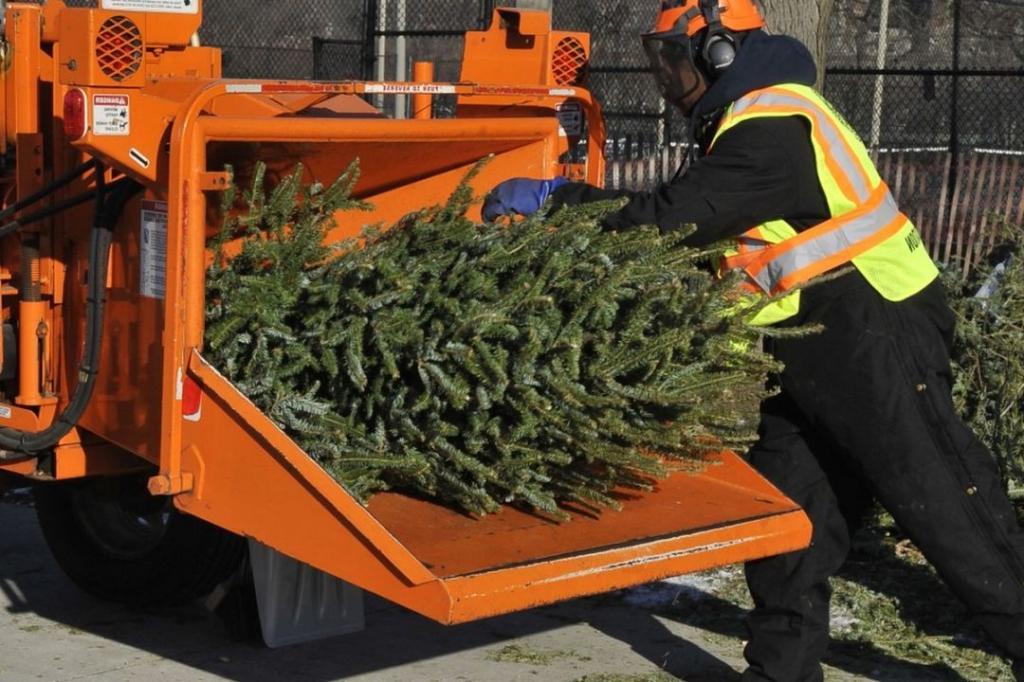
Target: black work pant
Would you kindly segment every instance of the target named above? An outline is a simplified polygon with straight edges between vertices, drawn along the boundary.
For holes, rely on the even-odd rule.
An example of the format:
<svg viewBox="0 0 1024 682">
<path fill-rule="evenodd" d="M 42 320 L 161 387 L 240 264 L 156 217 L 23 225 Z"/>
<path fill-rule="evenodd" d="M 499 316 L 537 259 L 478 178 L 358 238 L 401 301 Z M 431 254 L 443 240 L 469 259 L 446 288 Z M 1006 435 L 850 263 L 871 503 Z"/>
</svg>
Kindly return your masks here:
<svg viewBox="0 0 1024 682">
<path fill-rule="evenodd" d="M 849 549 L 848 513 L 857 507 L 858 488 L 877 498 L 1008 656 L 1024 658 L 1024 536 L 1002 487 L 995 459 L 958 417 L 952 404 L 949 350 L 954 322 L 939 281 L 904 302 L 891 303 L 876 293 L 858 272 L 804 291 L 800 315 L 786 324 L 821 323 L 826 331 L 803 338 L 769 341 L 770 350 L 787 365 L 781 376 L 781 393 L 764 403 L 760 439 L 750 453 L 751 464 L 806 510 L 814 526 L 810 548 L 746 564 L 746 576 L 755 605 L 748 622 L 751 637 L 744 653 L 750 665 L 743 679 L 797 682 L 822 680 L 820 663 L 828 644 L 830 587 L 827 580 L 841 568 Z"/>
</svg>

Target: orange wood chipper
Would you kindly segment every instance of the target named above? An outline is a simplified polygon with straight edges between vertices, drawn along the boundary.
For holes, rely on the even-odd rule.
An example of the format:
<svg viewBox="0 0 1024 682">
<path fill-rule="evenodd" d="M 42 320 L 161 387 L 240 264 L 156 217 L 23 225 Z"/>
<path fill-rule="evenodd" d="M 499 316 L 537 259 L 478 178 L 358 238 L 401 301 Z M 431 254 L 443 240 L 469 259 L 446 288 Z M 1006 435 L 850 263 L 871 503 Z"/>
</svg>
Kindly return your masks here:
<svg viewBox="0 0 1024 682">
<path fill-rule="evenodd" d="M 418 82 L 312 82 L 221 79 L 220 51 L 197 44 L 203 0 L 100 0 L 96 8 L 68 8 L 60 0 L 6 4 L 0 113 L 3 205 L 0 221 L 0 302 L 3 312 L 0 383 L 0 471 L 35 483 L 40 524 L 59 563 L 77 583 L 100 597 L 155 605 L 194 598 L 208 592 L 238 567 L 243 537 L 443 623 L 458 623 L 800 548 L 809 541 L 810 525 L 802 511 L 732 453 L 699 473 L 677 473 L 649 493 L 635 493 L 622 510 L 558 524 L 512 509 L 478 521 L 414 498 L 387 492 L 361 505 L 203 359 L 204 281 L 220 192 L 231 182 L 224 163 L 242 169 L 258 161 L 286 173 L 301 161 L 310 180 L 331 181 L 357 157 L 362 168 L 356 196 L 375 205 L 375 212 L 338 216 L 337 240 L 445 199 L 480 158 L 494 157 L 473 182 L 480 192 L 511 176 L 549 177 L 559 173 L 602 183 L 604 131 L 600 108 L 584 86 L 590 47 L 587 34 L 552 31 L 548 12 L 498 8 L 490 30 L 468 33 L 459 83 L 436 83 L 424 69 Z M 369 100 L 412 96 L 412 119 L 386 119 Z M 456 118 L 431 119 L 431 97 L 456 97 Z M 586 147 L 585 163 L 569 163 L 571 149 Z"/>
</svg>

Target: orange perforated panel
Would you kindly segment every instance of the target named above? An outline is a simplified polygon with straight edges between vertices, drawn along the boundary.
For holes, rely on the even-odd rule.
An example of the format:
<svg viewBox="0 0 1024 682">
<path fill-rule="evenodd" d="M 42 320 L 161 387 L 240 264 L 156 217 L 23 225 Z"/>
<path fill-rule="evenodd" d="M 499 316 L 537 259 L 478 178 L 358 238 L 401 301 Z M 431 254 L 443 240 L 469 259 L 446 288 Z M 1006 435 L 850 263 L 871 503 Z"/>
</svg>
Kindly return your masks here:
<svg viewBox="0 0 1024 682">
<path fill-rule="evenodd" d="M 588 59 L 586 48 L 580 40 L 572 36 L 568 36 L 561 39 L 555 49 L 552 60 L 552 69 L 555 81 L 559 86 L 582 85 L 587 73 Z"/>
<path fill-rule="evenodd" d="M 143 56 L 143 41 L 139 28 L 130 18 L 123 16 L 113 16 L 104 22 L 97 33 L 96 44 L 96 58 L 103 73 L 114 81 L 120 82 L 136 73 L 141 65 Z"/>
</svg>

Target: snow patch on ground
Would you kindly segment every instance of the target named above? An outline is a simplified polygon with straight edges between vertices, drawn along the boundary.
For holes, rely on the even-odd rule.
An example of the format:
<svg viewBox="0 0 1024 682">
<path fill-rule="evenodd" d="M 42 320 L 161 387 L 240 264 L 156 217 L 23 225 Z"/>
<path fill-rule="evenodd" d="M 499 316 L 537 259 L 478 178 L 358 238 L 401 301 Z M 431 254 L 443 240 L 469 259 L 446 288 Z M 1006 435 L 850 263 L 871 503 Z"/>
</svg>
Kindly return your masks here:
<svg viewBox="0 0 1024 682">
<path fill-rule="evenodd" d="M 22 506 L 32 506 L 33 502 L 33 497 L 31 488 L 27 487 L 20 487 L 4 490 L 0 489 L 0 503 Z"/>
<path fill-rule="evenodd" d="M 655 609 L 679 603 L 689 603 L 698 602 L 713 596 L 723 583 L 736 577 L 738 568 L 728 567 L 698 573 L 685 575 L 643 585 L 624 592 L 623 601 L 630 606 L 648 609 Z"/>
<path fill-rule="evenodd" d="M 850 632 L 855 625 L 859 624 L 861 620 L 851 614 L 843 608 L 833 605 L 830 611 L 830 626 L 832 634 Z"/>
</svg>

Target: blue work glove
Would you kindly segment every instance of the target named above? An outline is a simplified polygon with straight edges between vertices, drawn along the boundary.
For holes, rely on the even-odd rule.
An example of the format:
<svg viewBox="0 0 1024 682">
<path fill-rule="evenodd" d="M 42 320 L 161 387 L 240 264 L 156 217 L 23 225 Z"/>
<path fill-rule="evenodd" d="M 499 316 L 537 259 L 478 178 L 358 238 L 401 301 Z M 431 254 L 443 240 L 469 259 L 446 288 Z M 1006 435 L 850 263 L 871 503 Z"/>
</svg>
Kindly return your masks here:
<svg viewBox="0 0 1024 682">
<path fill-rule="evenodd" d="M 482 212 L 484 220 L 492 222 L 499 217 L 516 214 L 524 216 L 528 216 L 538 211 L 544 204 L 554 190 L 568 182 L 566 177 L 557 177 L 549 180 L 539 180 L 524 178 L 516 178 L 505 181 L 496 186 L 486 197 Z"/>
</svg>

